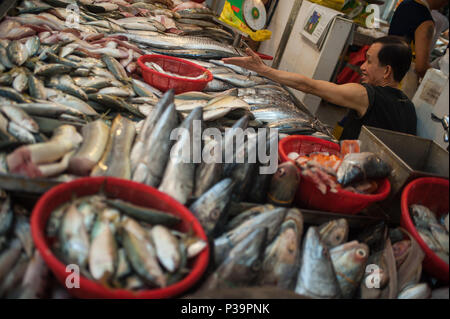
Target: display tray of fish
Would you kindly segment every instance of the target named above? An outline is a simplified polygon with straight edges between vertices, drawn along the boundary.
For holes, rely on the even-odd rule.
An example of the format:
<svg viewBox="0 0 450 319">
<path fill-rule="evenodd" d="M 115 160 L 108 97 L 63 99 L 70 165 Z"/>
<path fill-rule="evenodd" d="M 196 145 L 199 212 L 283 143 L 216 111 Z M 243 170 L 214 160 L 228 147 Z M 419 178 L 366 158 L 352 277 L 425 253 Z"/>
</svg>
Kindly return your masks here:
<svg viewBox="0 0 450 319">
<path fill-rule="evenodd" d="M 82 275 L 88 279 L 99 283 L 112 289 L 144 290 L 167 287 L 180 281 L 190 273 L 190 260 L 203 251 L 209 244 L 189 232 L 179 232 L 177 225 L 181 222 L 180 218 L 168 213 L 145 207 L 138 206 L 122 200 L 110 198 L 100 194 L 90 196 L 77 198 L 60 206 L 53 211 L 47 223 L 46 234 L 53 243 L 51 248 L 54 254 L 65 264 L 75 264 L 80 267 Z"/>
</svg>

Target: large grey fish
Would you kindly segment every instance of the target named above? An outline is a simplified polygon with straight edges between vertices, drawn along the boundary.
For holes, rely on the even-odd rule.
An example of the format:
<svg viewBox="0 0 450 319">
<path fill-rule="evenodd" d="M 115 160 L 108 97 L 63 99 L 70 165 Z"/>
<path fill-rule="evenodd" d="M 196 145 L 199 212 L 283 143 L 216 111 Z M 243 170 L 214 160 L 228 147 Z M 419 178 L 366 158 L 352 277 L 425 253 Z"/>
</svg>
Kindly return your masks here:
<svg viewBox="0 0 450 319">
<path fill-rule="evenodd" d="M 132 172 L 133 174 L 139 162 L 144 155 L 144 148 L 147 140 L 150 136 L 158 120 L 169 105 L 173 103 L 174 95 L 174 90 L 170 90 L 164 94 L 164 96 L 157 102 L 155 109 L 151 113 L 144 121 L 142 128 L 137 137 L 132 149 L 130 157 L 131 163 Z"/>
<path fill-rule="evenodd" d="M 225 219 L 227 206 L 231 198 L 231 194 L 235 185 L 231 179 L 225 179 L 215 185 L 192 204 L 189 209 L 197 218 L 207 234 L 208 235 L 214 235 L 218 224 L 220 221 Z"/>
<path fill-rule="evenodd" d="M 214 244 L 214 258 L 216 264 L 220 264 L 227 256 L 232 248 L 241 241 L 253 231 L 259 228 L 268 228 L 268 242 L 272 241 L 278 233 L 281 225 L 282 224 L 287 212 L 285 208 L 275 208 L 275 209 L 262 213 L 246 221 L 236 228 L 215 239 Z"/>
<path fill-rule="evenodd" d="M 228 83 L 234 86 L 239 87 L 253 87 L 257 85 L 260 85 L 268 83 L 268 80 L 264 78 L 257 76 L 245 76 L 238 74 L 216 74 L 215 73 L 214 78 Z"/>
<path fill-rule="evenodd" d="M 239 74 L 246 76 L 252 76 L 250 75 L 256 76 L 257 74 L 257 73 L 238 66 L 224 63 L 222 60 L 210 60 L 208 61 L 216 65 L 221 66 L 228 68 L 233 71 Z"/>
<path fill-rule="evenodd" d="M 130 79 L 127 74 L 124 68 L 115 58 L 105 54 L 102 56 L 102 60 L 106 65 L 108 69 L 116 78 L 118 80 L 125 83 L 130 82 Z"/>
<path fill-rule="evenodd" d="M 222 51 L 233 54 L 239 54 L 232 46 L 224 44 L 220 42 L 216 41 L 207 38 L 184 36 L 186 37 L 174 37 L 169 35 L 165 35 L 153 32 L 145 32 L 145 35 L 125 33 L 118 33 L 112 35 L 122 35 L 135 42 L 147 45 L 153 47 L 164 49 L 206 49 Z"/>
<path fill-rule="evenodd" d="M 136 132 L 133 122 L 119 115 L 117 115 L 113 122 L 110 132 L 110 137 L 106 148 L 102 158 L 92 171 L 91 176 L 111 176 L 126 179 L 130 179 L 131 175 L 131 168 L 129 155 L 130 155 L 131 148 Z"/>
<path fill-rule="evenodd" d="M 300 252 L 301 248 L 299 239 L 299 230 L 297 228 L 297 224 L 292 220 L 287 220 L 282 224 L 279 236 L 266 248 L 262 270 L 258 281 L 260 285 L 271 285 L 286 289 L 292 289 L 292 286 L 295 282 L 300 260 Z"/>
<path fill-rule="evenodd" d="M 349 227 L 347 219 L 341 218 L 343 219 L 333 220 L 318 227 L 319 235 L 322 241 L 328 248 L 332 248 L 340 245 L 346 242 L 348 237 Z"/>
<path fill-rule="evenodd" d="M 202 132 L 201 130 L 202 122 L 202 108 L 196 108 L 186 117 L 181 126 L 184 131 L 179 139 L 174 145 L 171 151 L 171 154 L 160 185 L 159 190 L 171 196 L 182 204 L 184 205 L 192 194 L 194 189 L 195 165 L 194 160 L 194 148 L 200 145 L 194 145 L 196 140 L 200 140 Z M 194 133 L 198 135 L 196 139 Z"/>
<path fill-rule="evenodd" d="M 356 241 L 354 241 L 335 247 L 330 250 L 331 259 L 335 270 L 342 294 L 342 297 L 349 299 L 353 297 L 364 275 L 367 262 L 369 255 L 369 247 L 365 244 L 361 244 Z"/>
<path fill-rule="evenodd" d="M 233 248 L 227 258 L 211 276 L 210 276 L 201 288 L 206 290 L 233 287 L 248 286 L 252 284 L 256 281 L 258 274 L 261 269 L 262 260 L 264 255 L 264 250 L 267 240 L 267 234 L 268 230 L 265 228 L 261 228 L 255 230 Z"/>
<path fill-rule="evenodd" d="M 178 125 L 178 118 L 174 104 L 170 104 L 159 119 L 146 142 L 144 149 L 144 157 L 137 165 L 133 175 L 133 181 L 144 183 L 150 186 L 156 187 L 159 186 L 165 170 L 169 156 L 169 151 L 174 142 L 170 140 L 170 134 Z"/>
<path fill-rule="evenodd" d="M 316 227 L 309 227 L 304 240 L 302 258 L 295 291 L 299 294 L 321 299 L 335 299 L 341 297 L 341 293 L 340 288 L 328 249 L 320 239 L 319 234 Z"/>
<path fill-rule="evenodd" d="M 213 148 L 214 144 L 209 145 L 212 149 L 214 154 L 211 154 L 211 163 L 207 163 L 203 162 L 197 170 L 196 177 L 195 187 L 195 191 L 194 196 L 199 197 L 209 189 L 213 185 L 218 182 L 222 174 L 223 168 L 223 161 L 225 150 L 234 147 L 233 139 L 239 128 L 243 130 L 247 127 L 248 123 L 248 117 L 244 115 L 240 120 L 236 122 L 230 130 L 226 131 L 223 141 L 223 143 L 216 144 L 217 148 Z M 222 149 L 221 154 L 215 154 L 213 150 L 220 150 Z M 217 143 L 216 141 L 212 141 L 212 143 Z M 222 148 L 221 145 L 225 146 Z"/>
</svg>

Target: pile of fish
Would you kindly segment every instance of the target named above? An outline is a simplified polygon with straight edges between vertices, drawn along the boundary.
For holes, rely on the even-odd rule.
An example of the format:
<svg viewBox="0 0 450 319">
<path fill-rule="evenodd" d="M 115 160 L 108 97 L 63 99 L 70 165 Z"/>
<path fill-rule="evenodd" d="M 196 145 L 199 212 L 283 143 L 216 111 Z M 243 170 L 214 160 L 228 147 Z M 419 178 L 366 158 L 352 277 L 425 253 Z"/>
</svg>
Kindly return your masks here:
<svg viewBox="0 0 450 319">
<path fill-rule="evenodd" d="M 208 247 L 206 242 L 189 233 L 176 231 L 180 218 L 169 213 L 135 205 L 119 199 L 110 199 L 102 195 L 94 195 L 76 199 L 62 205 L 53 211 L 47 225 L 47 237 L 56 239 L 52 247 L 53 252 L 66 264 L 75 264 L 79 266 L 83 275 L 87 278 L 98 282 L 109 287 L 134 290 L 149 289 L 168 286 L 176 283 L 184 278 L 190 271 L 187 262 Z"/>
<path fill-rule="evenodd" d="M 420 236 L 429 248 L 444 261 L 449 265 L 449 214 L 442 214 L 441 218 L 438 220 L 435 213 L 425 206 L 416 204 L 410 206 L 410 214 L 417 230 Z"/>
<path fill-rule="evenodd" d="M 29 217 L 29 212 L 20 206 L 13 203 L 12 198 L 0 189 L 0 298 L 24 299 L 47 298 L 69 298 L 68 294 L 62 286 L 56 282 L 56 279 L 51 277 L 49 270 L 46 265 L 39 252 L 35 249 L 30 230 Z"/>
<path fill-rule="evenodd" d="M 266 287 L 270 286 L 293 291 L 297 294 L 306 297 L 324 299 L 336 298 L 387 299 L 419 299 L 431 297 L 431 284 L 421 281 L 424 254 L 413 238 L 404 229 L 389 229 L 382 224 L 376 225 L 362 232 L 349 242 L 349 226 L 346 219 L 333 220 L 320 226 L 304 227 L 302 213 L 297 209 L 289 209 L 268 204 L 251 208 L 236 215 L 226 223 L 225 231 L 214 240 L 214 263 L 199 289 L 199 293 L 204 296 L 212 295 L 216 290 L 244 287 Z"/>
</svg>

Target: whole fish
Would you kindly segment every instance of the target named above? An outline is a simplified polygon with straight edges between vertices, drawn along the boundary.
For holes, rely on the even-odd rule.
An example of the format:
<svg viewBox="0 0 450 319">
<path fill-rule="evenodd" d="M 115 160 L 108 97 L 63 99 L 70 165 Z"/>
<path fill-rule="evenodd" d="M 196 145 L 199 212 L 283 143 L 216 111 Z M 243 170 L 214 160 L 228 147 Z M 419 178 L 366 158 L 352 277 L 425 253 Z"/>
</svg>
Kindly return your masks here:
<svg viewBox="0 0 450 319">
<path fill-rule="evenodd" d="M 89 270 L 95 280 L 108 280 L 114 275 L 117 262 L 117 245 L 114 236 L 114 234 L 108 222 L 102 219 L 101 214 L 97 221 L 91 236 L 92 239 L 89 252 Z"/>
<path fill-rule="evenodd" d="M 5 278 L 8 273 L 19 258 L 21 253 L 22 246 L 20 240 L 16 238 L 11 241 L 10 242 L 7 248 L 3 249 L 0 253 L 0 282 Z"/>
<path fill-rule="evenodd" d="M 263 228 L 261 229 L 256 229 L 234 247 L 227 258 L 211 276 L 210 276 L 202 287 L 202 289 L 206 290 L 230 287 L 248 286 L 255 282 L 260 271 L 264 253 L 264 248 L 267 241 L 267 229 Z"/>
<path fill-rule="evenodd" d="M 133 146 L 130 157 L 131 163 L 132 172 L 133 174 L 140 160 L 143 155 L 144 148 L 146 140 L 150 137 L 154 127 L 161 116 L 167 107 L 172 103 L 174 91 L 170 89 L 158 102 L 155 108 L 149 116 L 147 116 Z"/>
<path fill-rule="evenodd" d="M 344 186 L 354 182 L 362 181 L 366 179 L 381 178 L 387 177 L 391 171 L 391 167 L 386 162 L 379 158 L 375 153 L 363 152 L 361 153 L 353 153 L 347 154 L 338 169 L 337 174 L 337 181 Z"/>
<path fill-rule="evenodd" d="M 328 248 L 326 246 L 320 239 L 317 228 L 313 227 L 309 227 L 303 245 L 303 251 L 300 269 L 295 290 L 296 293 L 320 299 L 335 299 L 341 297 L 341 293 L 340 288 L 329 252 Z"/>
<path fill-rule="evenodd" d="M 27 72 L 21 69 L 20 69 L 14 79 L 12 83 L 13 88 L 17 91 L 20 92 L 21 92 L 25 91 L 28 87 L 28 79 Z"/>
<path fill-rule="evenodd" d="M 28 56 L 31 57 L 33 57 L 39 51 L 40 47 L 40 40 L 38 36 L 32 36 L 34 37 L 30 37 L 25 43 L 25 46 L 28 52 Z"/>
<path fill-rule="evenodd" d="M 102 56 L 102 60 L 106 65 L 108 69 L 116 78 L 118 80 L 125 83 L 129 82 L 130 80 L 125 70 L 121 64 L 114 58 L 105 54 Z"/>
<path fill-rule="evenodd" d="M 57 63 L 50 63 L 52 64 L 47 64 L 37 65 L 35 69 L 34 68 L 34 73 L 35 75 L 44 76 L 49 76 L 57 74 L 62 74 L 69 73 L 72 69 L 72 67 L 65 65 Z"/>
<path fill-rule="evenodd" d="M 131 168 L 129 155 L 130 155 L 131 148 L 135 135 L 135 126 L 131 121 L 119 115 L 117 115 L 113 122 L 110 132 L 109 140 L 103 155 L 99 163 L 92 170 L 91 176 L 111 176 L 126 179 L 130 179 L 131 175 Z"/>
<path fill-rule="evenodd" d="M 211 80 L 213 81 L 208 82 L 208 83 L 203 91 L 206 92 L 220 92 L 228 90 L 233 88 L 234 87 L 230 84 L 223 81 L 222 81 L 215 79 Z"/>
<path fill-rule="evenodd" d="M 34 121 L 34 119 L 29 116 L 26 112 L 19 108 L 15 106 L 10 105 L 10 106 L 6 105 L 2 105 L 4 106 L 0 106 L 0 111 L 1 111 L 12 121 L 33 133 L 37 133 L 39 132 L 39 128 L 38 124 Z"/>
<path fill-rule="evenodd" d="M 318 227 L 318 230 L 321 241 L 330 249 L 335 247 L 341 245 L 347 241 L 349 229 L 348 221 L 346 219 L 342 218 L 343 219 L 333 220 Z"/>
<path fill-rule="evenodd" d="M 160 185 L 159 190 L 171 196 L 182 204 L 184 205 L 192 194 L 194 189 L 195 165 L 194 160 L 193 162 L 195 143 L 196 138 L 193 134 L 197 134 L 199 139 L 201 138 L 202 114 L 202 108 L 197 108 L 190 113 L 183 122 L 181 126 L 184 131 L 179 139 L 172 148 L 170 158 Z M 198 126 L 198 130 L 194 129 Z"/>
<path fill-rule="evenodd" d="M 83 142 L 77 152 L 71 159 L 69 165 L 69 170 L 81 176 L 88 176 L 91 171 L 101 158 L 105 150 L 109 136 L 109 128 L 103 120 L 97 120 L 87 124 L 82 128 Z"/>
<path fill-rule="evenodd" d="M 253 87 L 257 85 L 260 85 L 268 83 L 268 80 L 258 76 L 254 76 L 250 75 L 249 76 L 245 76 L 238 74 L 216 74 L 215 73 L 214 78 L 225 82 L 230 84 L 236 87 Z"/>
<path fill-rule="evenodd" d="M 421 228 L 428 228 L 430 224 L 437 224 L 438 222 L 435 214 L 429 209 L 425 206 L 415 204 L 410 206 L 410 213 L 413 219 L 415 226 Z"/>
<path fill-rule="evenodd" d="M 207 234 L 209 236 L 214 234 L 219 223 L 226 218 L 226 209 L 231 197 L 232 192 L 235 185 L 232 180 L 228 178 L 223 180 L 215 185 L 192 204 L 189 209 L 197 218 Z"/>
<path fill-rule="evenodd" d="M 9 273 L 3 280 L 0 285 L 0 297 L 5 298 L 16 286 L 20 285 L 28 266 L 29 260 L 23 253 L 18 261 L 13 267 Z"/>
<path fill-rule="evenodd" d="M 36 77 L 30 74 L 28 77 L 28 82 L 29 92 L 31 96 L 37 99 L 44 100 L 48 99 L 47 98 L 47 92 L 43 83 L 43 82 Z"/>
<path fill-rule="evenodd" d="M 156 253 L 158 258 L 161 263 L 168 271 L 172 273 L 176 271 L 180 265 L 181 260 L 181 256 L 178 247 L 178 241 L 170 232 L 165 226 L 157 225 L 151 228 L 150 235 L 156 249 Z"/>
<path fill-rule="evenodd" d="M 62 223 L 59 234 L 60 243 L 61 243 L 62 252 L 67 263 L 74 263 L 81 267 L 87 266 L 89 255 L 89 251 L 90 243 L 88 234 L 84 224 L 83 217 L 78 210 L 75 204 L 71 204 L 68 208 L 66 213 L 64 214 Z"/>
<path fill-rule="evenodd" d="M 266 249 L 262 269 L 259 278 L 259 285 L 271 285 L 290 290 L 295 282 L 300 260 L 300 241 L 297 239 L 302 236 L 297 228 L 297 224 L 292 220 L 287 220 L 282 224 L 280 233 L 277 237 Z"/>
<path fill-rule="evenodd" d="M 268 242 L 272 242 L 272 241 L 278 233 L 281 225 L 282 224 L 287 213 L 286 209 L 282 208 L 277 208 L 272 210 L 262 213 L 246 221 L 236 228 L 215 239 L 214 244 L 214 257 L 216 265 L 218 265 L 223 262 L 228 255 L 231 249 L 256 229 L 267 228 L 268 230 L 267 238 Z"/>
<path fill-rule="evenodd" d="M 144 282 L 152 286 L 165 287 L 167 279 L 158 263 L 155 249 L 150 241 L 146 232 L 138 223 L 131 219 L 127 218 L 124 222 L 123 227 L 124 234 L 122 243 L 129 261 L 132 267 Z"/>
<path fill-rule="evenodd" d="M 30 224 L 28 220 L 28 218 L 23 215 L 18 215 L 15 219 L 14 233 L 17 238 L 21 241 L 22 245 L 23 248 L 28 258 L 31 258 L 33 254 L 34 244 L 33 240 L 31 236 L 31 231 Z"/>
<path fill-rule="evenodd" d="M 275 206 L 274 206 L 270 204 L 265 204 L 267 205 L 261 205 L 253 207 L 239 214 L 230 220 L 227 224 L 226 230 L 229 231 L 236 228 L 242 224 L 246 221 L 262 213 L 275 209 Z"/>
<path fill-rule="evenodd" d="M 61 93 L 63 94 L 58 94 L 54 96 L 49 97 L 49 100 L 56 103 L 68 106 L 81 112 L 86 115 L 93 116 L 98 116 L 99 114 L 88 104 L 82 100 L 70 94 L 69 94 Z"/>
<path fill-rule="evenodd" d="M 28 144 L 34 144 L 36 141 L 33 135 L 27 130 L 18 124 L 14 122 L 9 122 L 8 128 L 8 132 L 18 140 L 23 143 Z"/>
<path fill-rule="evenodd" d="M 257 73 L 238 66 L 225 63 L 221 60 L 210 60 L 208 61 L 216 65 L 225 67 L 241 75 L 248 76 L 253 76 L 257 75 Z"/>
<path fill-rule="evenodd" d="M 44 260 L 40 254 L 38 250 L 35 250 L 33 257 L 30 262 L 27 268 L 24 276 L 22 282 L 20 290 L 19 299 L 36 299 L 43 298 L 47 286 L 48 280 L 49 270 Z"/>
<path fill-rule="evenodd" d="M 280 206 L 290 206 L 294 200 L 298 187 L 300 180 L 300 175 L 298 169 L 295 165 L 290 162 L 287 162 L 280 165 L 277 170 L 270 183 L 268 194 L 267 193 L 268 202 Z"/>
<path fill-rule="evenodd" d="M 335 247 L 330 250 L 331 259 L 335 270 L 342 294 L 342 297 L 348 299 L 352 298 L 362 279 L 365 272 L 365 269 L 369 255 L 369 247 L 365 244 L 361 244 L 356 241 L 353 241 L 348 243 Z"/>
<path fill-rule="evenodd" d="M 155 187 L 159 186 L 165 170 L 169 156 L 169 150 L 174 142 L 170 140 L 170 135 L 173 129 L 177 127 L 178 123 L 178 119 L 174 104 L 170 104 L 159 119 L 146 142 L 144 149 L 144 157 L 137 165 L 133 175 L 133 181 L 146 183 L 144 184 Z"/>
</svg>

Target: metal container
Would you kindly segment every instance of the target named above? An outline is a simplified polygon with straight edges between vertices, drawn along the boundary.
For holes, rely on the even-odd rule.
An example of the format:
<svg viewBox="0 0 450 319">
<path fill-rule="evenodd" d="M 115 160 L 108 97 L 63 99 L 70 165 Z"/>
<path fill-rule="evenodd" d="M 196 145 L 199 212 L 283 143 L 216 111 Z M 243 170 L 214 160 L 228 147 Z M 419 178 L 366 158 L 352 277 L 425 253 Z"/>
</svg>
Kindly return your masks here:
<svg viewBox="0 0 450 319">
<path fill-rule="evenodd" d="M 438 177 L 449 178 L 449 153 L 438 145 L 434 141 L 415 136 L 387 130 L 376 128 L 363 126 L 360 133 L 359 138 L 361 142 L 361 152 L 371 152 L 376 154 L 385 161 L 390 164 L 393 170 L 389 178 L 391 183 L 391 194 L 383 204 L 395 224 L 400 220 L 400 212 L 399 199 L 404 186 L 411 181 L 420 177 Z"/>
</svg>

